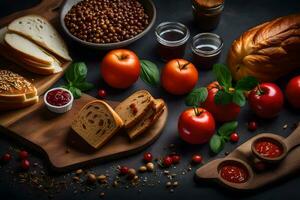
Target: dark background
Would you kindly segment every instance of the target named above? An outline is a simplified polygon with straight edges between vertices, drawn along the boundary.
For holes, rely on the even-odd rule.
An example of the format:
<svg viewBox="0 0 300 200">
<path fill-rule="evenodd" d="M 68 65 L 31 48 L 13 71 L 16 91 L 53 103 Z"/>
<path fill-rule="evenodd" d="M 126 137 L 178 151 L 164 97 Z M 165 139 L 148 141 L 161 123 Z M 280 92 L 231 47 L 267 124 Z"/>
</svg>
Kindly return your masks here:
<svg viewBox="0 0 300 200">
<path fill-rule="evenodd" d="M 205 183 L 197 184 L 192 180 L 196 167 L 187 175 L 179 178 L 179 187 L 171 194 L 165 187 L 166 178 L 162 177 L 161 184 L 153 187 L 143 187 L 140 193 L 139 188 L 102 190 L 100 188 L 90 192 L 75 195 L 68 189 L 54 196 L 55 199 L 97 199 L 101 191 L 105 191 L 105 199 L 152 199 L 158 197 L 162 199 L 190 199 L 194 198 L 201 199 L 281 199 L 285 198 L 296 199 L 300 198 L 299 190 L 300 180 L 299 174 L 293 175 L 283 180 L 273 183 L 259 190 L 244 193 L 224 189 L 215 185 L 209 185 Z M 160 88 L 150 88 L 140 80 L 132 87 L 123 91 L 110 89 L 101 81 L 98 68 L 104 53 L 96 50 L 87 49 L 76 44 L 68 41 L 71 53 L 75 61 L 83 61 L 87 63 L 89 68 L 88 80 L 94 83 L 98 87 L 88 93 L 96 97 L 98 88 L 105 88 L 108 93 L 107 99 L 119 101 L 138 89 L 148 89 L 156 97 L 165 98 L 169 108 L 169 116 L 167 125 L 161 137 L 151 146 L 144 151 L 151 151 L 156 157 L 167 154 L 165 147 L 172 143 L 176 144 L 178 152 L 182 154 L 182 160 L 178 168 L 186 168 L 193 154 L 198 152 L 202 154 L 206 162 L 217 157 L 210 155 L 207 145 L 194 146 L 183 143 L 177 135 L 177 119 L 180 113 L 186 108 L 183 101 L 184 97 L 176 97 L 168 95 Z M 227 0 L 221 21 L 218 27 L 214 32 L 220 35 L 224 40 L 224 48 L 220 62 L 225 62 L 227 53 L 232 41 L 249 28 L 268 20 L 281 16 L 299 12 L 300 4 L 299 0 L 254 0 L 250 1 L 240 0 Z M 294 111 L 286 105 L 278 118 L 268 121 L 259 120 L 259 128 L 254 134 L 246 130 L 246 122 L 253 117 L 246 105 L 239 118 L 239 133 L 241 138 L 238 144 L 226 144 L 225 150 L 218 155 L 224 157 L 224 152 L 232 150 L 249 138 L 260 132 L 274 132 L 286 136 L 291 132 L 290 127 L 300 120 L 299 112 Z M 155 26 L 159 23 L 165 21 L 178 21 L 188 26 L 192 36 L 200 32 L 193 22 L 190 0 L 155 0 L 158 15 Z M 48 199 L 47 194 L 26 184 L 21 184 L 13 181 L 13 176 L 7 172 L 7 166 L 0 167 L 0 199 Z M 161 68 L 163 64 L 156 55 L 155 48 L 155 37 L 152 29 L 146 36 L 128 47 L 136 52 L 140 58 L 152 60 Z M 35 0 L 0 0 L 0 18 L 18 10 L 28 8 L 39 2 Z M 129 157 L 97 165 L 92 170 L 99 174 L 114 165 L 125 165 L 138 168 L 141 164 L 143 152 Z M 0 154 L 5 153 L 11 145 L 15 145 L 14 141 L 5 136 L 0 136 Z M 213 80 L 211 72 L 200 71 L 198 86 L 204 86 Z M 31 151 L 31 160 L 40 162 L 41 156 Z M 278 81 L 281 87 L 285 86 L 287 78 Z M 186 52 L 185 58 L 190 59 L 190 44 Z M 9 168 L 16 169 L 18 164 L 14 160 Z M 282 129 L 283 124 L 288 124 L 290 128 Z M 62 178 L 66 174 L 54 175 L 58 178 Z M 61 85 L 65 81 L 61 80 L 56 85 Z"/>
</svg>

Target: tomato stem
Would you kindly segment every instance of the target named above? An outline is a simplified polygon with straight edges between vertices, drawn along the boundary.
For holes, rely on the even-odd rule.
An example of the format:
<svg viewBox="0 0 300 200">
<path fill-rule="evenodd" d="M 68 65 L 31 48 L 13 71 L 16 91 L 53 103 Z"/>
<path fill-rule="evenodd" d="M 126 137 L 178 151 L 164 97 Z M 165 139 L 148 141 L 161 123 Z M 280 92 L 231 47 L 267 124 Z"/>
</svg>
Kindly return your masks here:
<svg viewBox="0 0 300 200">
<path fill-rule="evenodd" d="M 198 116 L 203 112 L 203 110 L 199 111 L 199 108 L 195 106 L 196 107 L 193 107 L 195 115 Z"/>
<path fill-rule="evenodd" d="M 180 70 L 181 72 L 181 70 L 186 68 L 190 63 L 191 62 L 188 62 L 182 65 L 180 63 L 178 60 L 176 60 L 178 64 L 178 66 Z"/>
<path fill-rule="evenodd" d="M 259 84 L 257 86 L 258 89 L 257 94 L 259 95 L 263 95 L 264 93 L 264 92 L 261 88 Z"/>
</svg>

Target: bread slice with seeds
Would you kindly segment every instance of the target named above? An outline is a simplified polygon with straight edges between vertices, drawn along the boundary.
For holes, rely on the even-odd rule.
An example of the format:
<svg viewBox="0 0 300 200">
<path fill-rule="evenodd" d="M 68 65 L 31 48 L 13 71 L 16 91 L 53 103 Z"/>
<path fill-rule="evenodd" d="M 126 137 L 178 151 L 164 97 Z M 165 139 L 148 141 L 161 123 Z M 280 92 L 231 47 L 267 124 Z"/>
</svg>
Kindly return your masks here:
<svg viewBox="0 0 300 200">
<path fill-rule="evenodd" d="M 153 125 L 161 115 L 164 111 L 165 103 L 162 99 L 155 99 L 152 107 L 142 119 L 133 127 L 126 130 L 130 139 L 134 139 L 138 136 L 140 135 Z"/>
<path fill-rule="evenodd" d="M 85 105 L 78 114 L 73 122 L 71 126 L 74 131 L 80 136 L 91 146 L 96 149 L 102 146 L 115 134 L 121 129 L 123 125 L 123 121 L 118 115 L 108 104 L 103 101 L 99 100 L 95 100 Z"/>
<path fill-rule="evenodd" d="M 115 109 L 115 110 L 121 118 L 123 120 L 125 128 L 129 128 L 135 125 L 139 120 L 143 118 L 146 113 L 150 110 L 154 102 L 154 99 L 148 91 L 144 90 L 141 90 L 136 92 L 127 98 L 118 105 Z"/>
</svg>

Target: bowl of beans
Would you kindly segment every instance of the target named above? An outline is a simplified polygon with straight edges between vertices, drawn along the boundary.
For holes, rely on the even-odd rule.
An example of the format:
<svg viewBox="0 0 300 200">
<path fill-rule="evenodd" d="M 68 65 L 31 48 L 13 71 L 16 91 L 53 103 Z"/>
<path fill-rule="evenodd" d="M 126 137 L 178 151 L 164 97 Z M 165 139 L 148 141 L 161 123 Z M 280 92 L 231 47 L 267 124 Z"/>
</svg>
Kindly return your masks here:
<svg viewBox="0 0 300 200">
<path fill-rule="evenodd" d="M 74 40 L 86 46 L 106 50 L 123 47 L 128 45 L 144 36 L 152 27 L 156 18 L 156 9 L 152 0 L 66 0 L 61 10 L 60 17 L 60 21 L 64 31 Z"/>
</svg>

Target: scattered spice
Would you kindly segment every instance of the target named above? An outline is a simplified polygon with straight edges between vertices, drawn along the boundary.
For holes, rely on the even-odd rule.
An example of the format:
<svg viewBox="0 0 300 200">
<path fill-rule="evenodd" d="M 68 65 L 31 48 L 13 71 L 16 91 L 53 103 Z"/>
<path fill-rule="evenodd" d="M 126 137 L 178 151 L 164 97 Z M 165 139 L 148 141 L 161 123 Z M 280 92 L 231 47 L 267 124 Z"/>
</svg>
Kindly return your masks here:
<svg viewBox="0 0 300 200">
<path fill-rule="evenodd" d="M 97 179 L 95 174 L 90 173 L 90 174 L 87 175 L 87 179 L 89 183 L 93 184 L 96 183 Z"/>
<path fill-rule="evenodd" d="M 154 169 L 154 164 L 152 162 L 148 162 L 146 165 L 147 170 L 149 171 L 153 171 Z"/>
<path fill-rule="evenodd" d="M 81 169 L 78 169 L 78 171 L 77 169 L 75 173 L 77 174 L 75 175 L 79 175 L 83 173 L 83 170 Z"/>
<path fill-rule="evenodd" d="M 283 127 L 283 129 L 286 129 L 288 126 L 288 124 L 285 124 Z"/>
<path fill-rule="evenodd" d="M 147 171 L 147 167 L 146 166 L 142 166 L 139 168 L 139 172 L 143 172 L 142 173 Z"/>
</svg>

